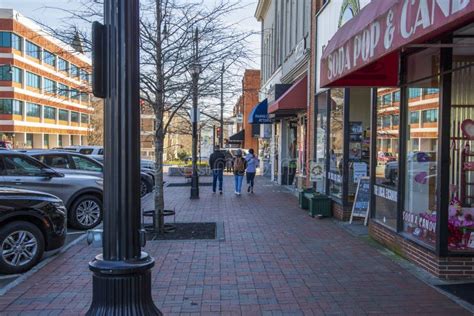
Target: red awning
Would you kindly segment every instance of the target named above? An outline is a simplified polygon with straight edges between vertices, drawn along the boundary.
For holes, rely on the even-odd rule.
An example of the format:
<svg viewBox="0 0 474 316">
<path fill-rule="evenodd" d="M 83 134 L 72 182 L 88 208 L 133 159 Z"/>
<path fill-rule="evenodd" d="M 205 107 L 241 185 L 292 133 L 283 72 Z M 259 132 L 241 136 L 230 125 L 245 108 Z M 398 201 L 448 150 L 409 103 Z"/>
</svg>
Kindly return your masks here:
<svg viewBox="0 0 474 316">
<path fill-rule="evenodd" d="M 268 114 L 288 114 L 307 109 L 307 76 L 306 76 L 294 84 L 277 100 L 268 106 Z"/>
<path fill-rule="evenodd" d="M 402 47 L 408 44 L 421 43 L 474 20 L 474 1 L 464 0 L 424 1 L 384 0 L 382 1 L 372 1 L 361 10 L 359 14 L 340 28 L 328 43 L 321 58 L 321 87 L 353 86 L 398 86 L 398 56 Z"/>
</svg>

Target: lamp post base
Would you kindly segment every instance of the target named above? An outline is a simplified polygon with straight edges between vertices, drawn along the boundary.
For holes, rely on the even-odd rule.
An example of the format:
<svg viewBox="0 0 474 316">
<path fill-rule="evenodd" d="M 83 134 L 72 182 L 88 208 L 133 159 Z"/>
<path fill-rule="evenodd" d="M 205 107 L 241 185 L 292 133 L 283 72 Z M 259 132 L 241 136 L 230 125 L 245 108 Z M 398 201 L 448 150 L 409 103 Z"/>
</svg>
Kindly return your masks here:
<svg viewBox="0 0 474 316">
<path fill-rule="evenodd" d="M 199 199 L 199 180 L 198 175 L 194 174 L 193 175 L 191 179 L 191 192 L 190 199 Z"/>
<path fill-rule="evenodd" d="M 132 261 L 105 261 L 101 255 L 96 256 L 94 260 L 89 263 L 89 267 L 93 272 L 93 298 L 92 303 L 86 315 L 152 315 L 163 315 L 155 305 L 151 296 L 151 269 L 154 265 L 154 260 L 146 253 L 142 252 L 140 260 Z"/>
</svg>

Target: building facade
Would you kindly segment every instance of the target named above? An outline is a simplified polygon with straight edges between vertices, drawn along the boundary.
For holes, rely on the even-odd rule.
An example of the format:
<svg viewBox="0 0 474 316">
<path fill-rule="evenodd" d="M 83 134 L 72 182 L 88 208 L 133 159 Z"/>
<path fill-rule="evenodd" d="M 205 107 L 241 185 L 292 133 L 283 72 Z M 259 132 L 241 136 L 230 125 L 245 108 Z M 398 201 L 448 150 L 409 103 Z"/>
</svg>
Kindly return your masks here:
<svg viewBox="0 0 474 316">
<path fill-rule="evenodd" d="M 311 1 L 284 1 L 260 0 L 257 5 L 255 16 L 262 26 L 262 44 L 260 102 L 266 100 L 268 104 L 268 113 L 271 120 L 271 130 L 261 125 L 262 147 L 269 148 L 270 176 L 275 182 L 292 187 L 303 187 L 306 182 L 307 129 L 308 125 L 308 87 L 310 48 Z M 264 151 L 262 159 L 263 162 L 267 156 Z M 264 143 L 268 136 L 269 144 Z"/>
<path fill-rule="evenodd" d="M 87 144 L 87 136 L 89 132 L 90 115 L 94 112 L 91 106 L 90 83 L 91 61 L 84 55 L 76 51 L 70 46 L 65 44 L 49 35 L 34 22 L 11 9 L 0 9 L 0 129 L 1 139 L 10 143 L 15 148 L 49 148 Z"/>
<path fill-rule="evenodd" d="M 234 135 L 230 136 L 228 144 L 236 147 L 248 149 L 253 148 L 257 153 L 259 147 L 258 138 L 260 134 L 260 126 L 257 124 L 250 124 L 249 119 L 253 109 L 259 100 L 260 80 L 260 70 L 246 69 L 242 79 L 242 93 L 239 97 L 233 109 L 233 116 L 236 118 Z"/>
<path fill-rule="evenodd" d="M 474 197 L 472 151 L 474 136 L 474 117 L 472 87 L 473 62 L 474 6 L 473 1 L 389 1 L 346 0 L 328 2 L 314 14 L 317 26 L 316 43 L 315 128 L 313 164 L 318 164 L 322 174 L 313 181 L 315 190 L 330 197 L 334 217 L 345 220 L 351 215 L 359 179 L 366 178 L 370 182 L 368 197 L 369 234 L 374 239 L 440 278 L 447 279 L 474 279 Z"/>
</svg>

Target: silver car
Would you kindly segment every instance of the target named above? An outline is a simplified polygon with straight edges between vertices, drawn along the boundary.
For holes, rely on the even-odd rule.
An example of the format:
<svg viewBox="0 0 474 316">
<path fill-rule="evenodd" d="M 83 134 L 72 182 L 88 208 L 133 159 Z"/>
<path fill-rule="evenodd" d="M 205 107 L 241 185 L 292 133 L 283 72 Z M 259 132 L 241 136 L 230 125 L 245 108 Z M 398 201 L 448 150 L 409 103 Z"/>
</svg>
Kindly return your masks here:
<svg viewBox="0 0 474 316">
<path fill-rule="evenodd" d="M 62 150 L 27 150 L 25 153 L 60 172 L 67 174 L 82 174 L 91 175 L 103 178 L 103 163 L 92 158 L 90 158 L 95 156 L 81 154 Z M 152 178 L 148 173 L 141 171 L 140 188 L 140 195 L 142 197 L 151 192 L 152 192 L 154 183 Z"/>
<path fill-rule="evenodd" d="M 64 203 L 68 211 L 68 224 L 75 228 L 84 230 L 93 228 L 101 222 L 103 214 L 103 180 L 99 177 L 87 175 L 73 174 L 63 174 L 53 169 L 33 158 L 25 154 L 12 151 L 0 151 L 0 186 L 4 186 L 49 193 L 59 197 Z"/>
</svg>

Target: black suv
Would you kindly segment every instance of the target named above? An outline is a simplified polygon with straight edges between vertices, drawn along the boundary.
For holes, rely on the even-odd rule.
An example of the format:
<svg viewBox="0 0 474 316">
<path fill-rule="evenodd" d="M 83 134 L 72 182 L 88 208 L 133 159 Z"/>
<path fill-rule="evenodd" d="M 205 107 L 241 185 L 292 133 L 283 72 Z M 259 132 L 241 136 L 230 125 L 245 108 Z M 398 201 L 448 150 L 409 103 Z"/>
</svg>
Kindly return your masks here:
<svg viewBox="0 0 474 316">
<path fill-rule="evenodd" d="M 53 195 L 45 193 L 17 189 L 5 187 L 0 187 L 0 273 L 5 274 L 9 274 L 20 273 L 28 270 L 37 264 L 43 255 L 44 251 L 49 251 L 57 249 L 64 245 L 66 237 L 66 209 L 62 201 Z"/>
</svg>

